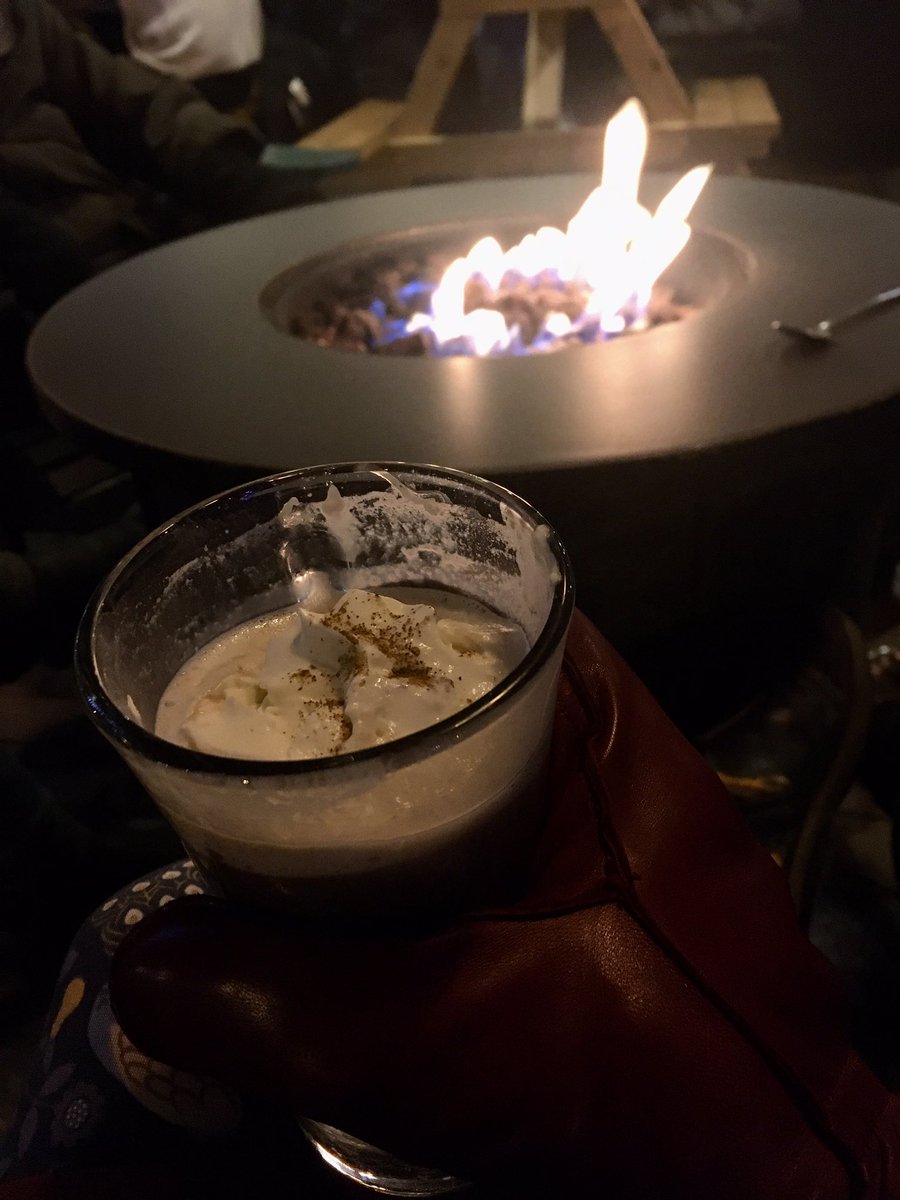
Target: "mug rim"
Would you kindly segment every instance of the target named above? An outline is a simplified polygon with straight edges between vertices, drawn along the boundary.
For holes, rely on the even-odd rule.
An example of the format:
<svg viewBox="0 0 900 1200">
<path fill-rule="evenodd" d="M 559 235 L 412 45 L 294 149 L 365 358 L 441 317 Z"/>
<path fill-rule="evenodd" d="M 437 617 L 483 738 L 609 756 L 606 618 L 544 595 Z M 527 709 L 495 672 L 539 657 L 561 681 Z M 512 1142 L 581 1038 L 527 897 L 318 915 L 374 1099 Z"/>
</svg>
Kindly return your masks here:
<svg viewBox="0 0 900 1200">
<path fill-rule="evenodd" d="M 94 592 L 82 616 L 75 638 L 74 666 L 79 692 L 93 722 L 113 744 L 150 762 L 197 774 L 244 777 L 265 776 L 296 777 L 340 770 L 380 760 L 413 758 L 428 742 L 457 740 L 483 724 L 502 704 L 535 677 L 565 637 L 574 607 L 574 584 L 570 557 L 552 525 L 528 502 L 504 486 L 460 470 L 428 464 L 391 461 L 315 465 L 267 475 L 214 494 L 176 514 L 148 533 L 121 559 Z M 170 742 L 131 719 L 111 698 L 102 683 L 95 656 L 95 622 L 111 589 L 151 544 L 182 522 L 236 495 L 272 491 L 288 481 L 368 472 L 428 474 L 455 483 L 472 485 L 529 519 L 534 528 L 547 528 L 547 543 L 559 571 L 547 617 L 537 638 L 517 666 L 487 693 L 446 718 L 391 741 L 340 754 L 291 760 L 249 759 L 212 754 Z"/>
</svg>

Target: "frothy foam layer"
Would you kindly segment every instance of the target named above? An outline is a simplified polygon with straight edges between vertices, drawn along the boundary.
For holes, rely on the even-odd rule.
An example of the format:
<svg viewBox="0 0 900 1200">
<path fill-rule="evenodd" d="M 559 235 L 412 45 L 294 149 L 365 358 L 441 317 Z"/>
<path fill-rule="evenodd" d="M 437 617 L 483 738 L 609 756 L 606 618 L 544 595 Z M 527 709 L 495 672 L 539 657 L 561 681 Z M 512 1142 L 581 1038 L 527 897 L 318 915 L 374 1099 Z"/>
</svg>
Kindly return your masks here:
<svg viewBox="0 0 900 1200">
<path fill-rule="evenodd" d="M 384 744 L 444 720 L 486 694 L 524 658 L 529 645 L 521 628 L 469 598 L 436 589 L 404 588 L 334 592 L 325 581 L 307 581 L 306 602 L 244 623 L 204 647 L 186 663 L 166 688 L 157 711 L 156 732 L 167 740 L 208 753 L 239 758 L 275 761 L 324 757 Z"/>
</svg>

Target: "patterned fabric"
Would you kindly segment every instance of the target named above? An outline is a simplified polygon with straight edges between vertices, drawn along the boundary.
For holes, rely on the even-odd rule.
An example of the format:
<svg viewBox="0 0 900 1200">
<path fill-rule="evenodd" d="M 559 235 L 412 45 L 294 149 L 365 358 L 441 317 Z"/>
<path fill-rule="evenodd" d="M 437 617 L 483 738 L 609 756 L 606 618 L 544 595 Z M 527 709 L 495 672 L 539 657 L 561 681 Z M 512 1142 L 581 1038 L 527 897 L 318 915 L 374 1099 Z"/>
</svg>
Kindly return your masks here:
<svg viewBox="0 0 900 1200">
<path fill-rule="evenodd" d="M 129 930 L 148 913 L 180 897 L 205 894 L 204 884 L 192 861 L 187 860 L 155 872 L 122 889 L 91 916 L 75 938 L 62 969 L 22 1104 L 0 1155 L 0 1180 L 24 1177 L 64 1168 L 103 1166 L 197 1156 L 196 1138 L 231 1138 L 244 1122 L 245 1112 L 241 1099 L 214 1081 L 193 1076 L 151 1060 L 132 1045 L 119 1026 L 110 1006 L 107 982 L 109 960 Z"/>
</svg>

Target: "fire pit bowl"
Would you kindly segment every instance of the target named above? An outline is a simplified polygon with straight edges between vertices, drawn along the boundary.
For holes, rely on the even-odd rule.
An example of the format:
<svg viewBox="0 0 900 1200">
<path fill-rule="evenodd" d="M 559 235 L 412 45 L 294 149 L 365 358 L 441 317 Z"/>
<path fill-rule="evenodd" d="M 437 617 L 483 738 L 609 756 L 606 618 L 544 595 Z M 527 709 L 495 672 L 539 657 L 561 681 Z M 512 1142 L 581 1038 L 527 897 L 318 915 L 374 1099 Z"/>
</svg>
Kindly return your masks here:
<svg viewBox="0 0 900 1200">
<path fill-rule="evenodd" d="M 376 291 L 378 283 L 396 272 L 399 264 L 418 268 L 414 274 L 435 284 L 452 259 L 463 255 L 481 238 L 494 235 L 505 248 L 520 241 L 526 234 L 554 221 L 552 214 L 536 214 L 527 220 L 486 217 L 389 233 L 341 244 L 322 254 L 290 266 L 269 282 L 260 295 L 261 309 L 278 330 L 313 341 L 311 331 L 321 310 L 337 307 L 345 296 Z M 694 230 L 689 243 L 662 275 L 656 297 L 653 325 L 681 319 L 723 299 L 733 288 L 744 284 L 751 270 L 751 259 L 744 247 L 716 233 Z M 337 344 L 333 349 L 347 349 L 345 344 Z M 580 344 L 566 348 L 581 349 Z"/>
<path fill-rule="evenodd" d="M 869 586 L 877 531 L 900 473 L 900 348 L 896 310 L 874 315 L 821 353 L 804 352 L 769 329 L 772 318 L 810 322 L 897 283 L 900 207 L 857 195 L 773 182 L 712 177 L 690 218 L 717 271 L 701 310 L 690 318 L 596 345 L 529 357 L 429 359 L 340 353 L 288 336 L 278 327 L 280 307 L 298 263 L 312 267 L 362 242 L 375 245 L 411 230 L 531 222 L 536 213 L 565 221 L 594 186 L 595 177 L 575 175 L 480 181 L 369 195 L 273 214 L 192 237 L 126 263 L 75 290 L 44 317 L 32 338 L 28 359 L 37 388 L 54 407 L 105 434 L 178 457 L 187 484 L 208 492 L 209 476 L 197 477 L 196 461 L 233 466 L 247 476 L 323 462 L 404 459 L 464 468 L 506 484 L 545 513 L 573 554 L 579 602 L 672 707 L 720 709 L 719 693 L 734 679 L 765 671 L 807 627 L 809 611 L 834 598 L 851 608 Z M 653 205 L 675 179 L 650 175 L 641 197 Z"/>
</svg>

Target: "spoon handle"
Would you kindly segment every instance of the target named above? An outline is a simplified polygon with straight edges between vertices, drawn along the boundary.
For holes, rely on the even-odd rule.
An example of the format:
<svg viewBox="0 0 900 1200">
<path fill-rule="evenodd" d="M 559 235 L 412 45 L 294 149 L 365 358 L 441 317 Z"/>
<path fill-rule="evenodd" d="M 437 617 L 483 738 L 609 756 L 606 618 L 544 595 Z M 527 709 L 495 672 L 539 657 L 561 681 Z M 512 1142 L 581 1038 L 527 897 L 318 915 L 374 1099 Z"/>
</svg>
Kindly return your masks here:
<svg viewBox="0 0 900 1200">
<path fill-rule="evenodd" d="M 862 317 L 876 309 L 891 304 L 900 300 L 900 286 L 898 286 L 877 294 L 849 311 L 820 324 L 825 325 L 831 330 L 849 323 Z"/>
</svg>

